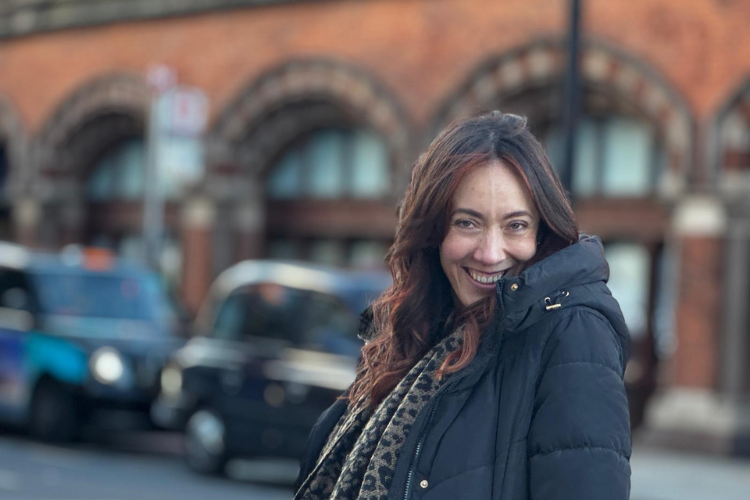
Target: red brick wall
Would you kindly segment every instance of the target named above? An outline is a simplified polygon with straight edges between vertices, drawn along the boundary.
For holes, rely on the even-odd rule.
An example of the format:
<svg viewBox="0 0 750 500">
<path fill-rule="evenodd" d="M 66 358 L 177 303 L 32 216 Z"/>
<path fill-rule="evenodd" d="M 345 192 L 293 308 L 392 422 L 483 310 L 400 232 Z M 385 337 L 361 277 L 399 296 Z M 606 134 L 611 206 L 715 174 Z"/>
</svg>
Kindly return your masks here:
<svg viewBox="0 0 750 500">
<path fill-rule="evenodd" d="M 76 88 L 96 76 L 113 71 L 142 72 L 149 62 L 160 61 L 175 65 L 183 81 L 207 90 L 215 113 L 245 85 L 266 70 L 290 58 L 321 55 L 349 61 L 373 73 L 402 99 L 414 120 L 420 124 L 432 114 L 443 97 L 465 79 L 468 73 L 489 55 L 500 53 L 543 36 L 560 37 L 565 30 L 567 1 L 559 0 L 371 0 L 360 2 L 325 1 L 217 12 L 212 14 L 128 23 L 37 35 L 0 42 L 0 93 L 15 103 L 28 127 L 37 131 L 62 99 Z M 630 0 L 626 2 L 584 2 L 586 33 L 604 40 L 652 66 L 682 92 L 701 119 L 707 117 L 750 72 L 750 34 L 744 25 L 750 16 L 750 2 L 694 0 L 690 1 Z"/>
<path fill-rule="evenodd" d="M 715 237 L 690 236 L 683 239 L 681 243 L 679 275 L 679 300 L 676 312 L 677 352 L 672 356 L 668 383 L 684 387 L 717 389 L 718 377 L 721 322 L 721 300 L 723 264 L 723 242 Z"/>
</svg>

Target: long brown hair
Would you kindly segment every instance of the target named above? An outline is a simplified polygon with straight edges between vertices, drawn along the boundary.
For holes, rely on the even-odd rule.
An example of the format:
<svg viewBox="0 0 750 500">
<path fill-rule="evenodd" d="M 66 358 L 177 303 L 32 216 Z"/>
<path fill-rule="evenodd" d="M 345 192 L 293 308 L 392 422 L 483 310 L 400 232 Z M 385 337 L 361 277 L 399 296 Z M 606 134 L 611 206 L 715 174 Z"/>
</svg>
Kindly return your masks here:
<svg viewBox="0 0 750 500">
<path fill-rule="evenodd" d="M 523 181 L 540 216 L 535 257 L 525 264 L 530 265 L 577 241 L 578 227 L 571 206 L 542 146 L 527 128 L 525 117 L 494 112 L 454 123 L 438 136 L 414 165 L 411 181 L 402 204 L 394 243 L 386 257 L 394 282 L 372 305 L 372 326 L 376 335 L 362 348 L 362 358 L 357 379 L 348 394 L 349 404 L 377 405 L 429 349 L 435 345 L 446 329 L 446 322 L 450 319 L 450 327 L 464 325 L 463 346 L 447 358 L 438 374 L 451 373 L 463 369 L 475 356 L 483 331 L 490 322 L 495 306 L 494 294 L 467 307 L 454 307 L 451 286 L 442 269 L 439 258 L 439 247 L 445 236 L 454 193 L 464 176 L 474 168 L 492 161 L 502 161 L 516 172 Z"/>
</svg>

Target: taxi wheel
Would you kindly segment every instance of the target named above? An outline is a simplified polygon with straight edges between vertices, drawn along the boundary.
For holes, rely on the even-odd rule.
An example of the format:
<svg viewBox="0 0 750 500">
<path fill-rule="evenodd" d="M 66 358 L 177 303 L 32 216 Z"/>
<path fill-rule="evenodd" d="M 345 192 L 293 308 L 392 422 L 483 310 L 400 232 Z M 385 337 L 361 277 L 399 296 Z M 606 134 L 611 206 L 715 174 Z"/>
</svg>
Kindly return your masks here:
<svg viewBox="0 0 750 500">
<path fill-rule="evenodd" d="M 185 456 L 188 466 L 193 470 L 202 474 L 220 475 L 224 473 L 224 468 L 229 457 L 226 451 L 226 427 L 222 418 L 216 411 L 206 408 L 199 408 L 189 418 L 186 425 L 184 442 Z"/>
<path fill-rule="evenodd" d="M 44 441 L 57 442 L 71 442 L 77 438 L 79 429 L 79 420 L 73 395 L 63 386 L 55 382 L 47 381 L 40 384 L 34 393 L 32 404 L 31 413 L 28 424 L 28 430 L 31 436 Z"/>
</svg>

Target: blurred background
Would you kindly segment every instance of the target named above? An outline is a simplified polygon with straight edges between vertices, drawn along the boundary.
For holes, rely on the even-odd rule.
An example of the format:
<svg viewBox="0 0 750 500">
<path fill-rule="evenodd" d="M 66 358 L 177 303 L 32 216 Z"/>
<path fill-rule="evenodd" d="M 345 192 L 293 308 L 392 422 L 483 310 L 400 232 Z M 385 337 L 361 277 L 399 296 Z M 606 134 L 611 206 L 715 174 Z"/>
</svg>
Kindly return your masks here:
<svg viewBox="0 0 750 500">
<path fill-rule="evenodd" d="M 3 0 L 0 4 L 0 241 L 0 319 L 0 422 L 0 498 L 111 499 L 190 498 L 290 498 L 298 454 L 310 425 L 353 375 L 358 312 L 389 283 L 382 261 L 394 235 L 397 205 L 417 156 L 450 121 L 494 109 L 525 115 L 570 192 L 582 231 L 601 236 L 611 269 L 610 287 L 622 306 L 633 339 L 626 379 L 634 432 L 633 499 L 639 500 L 747 498 L 750 485 L 750 148 L 750 0 L 503 0 Z"/>
</svg>

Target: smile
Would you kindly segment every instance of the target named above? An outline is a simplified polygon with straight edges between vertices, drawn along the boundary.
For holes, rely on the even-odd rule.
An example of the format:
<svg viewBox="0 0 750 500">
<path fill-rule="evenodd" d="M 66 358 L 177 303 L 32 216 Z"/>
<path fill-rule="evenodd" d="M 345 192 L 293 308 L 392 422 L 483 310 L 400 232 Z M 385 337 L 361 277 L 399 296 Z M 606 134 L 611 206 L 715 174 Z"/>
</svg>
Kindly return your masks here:
<svg viewBox="0 0 750 500">
<path fill-rule="evenodd" d="M 464 268 L 472 279 L 477 282 L 483 284 L 493 284 L 502 278 L 507 270 L 503 270 L 497 273 L 489 274 L 485 273 L 481 273 L 467 268 Z"/>
</svg>

